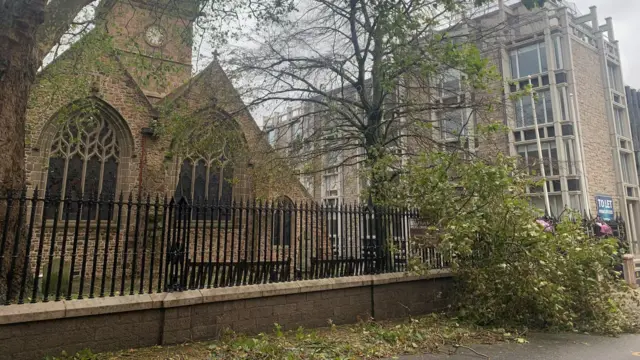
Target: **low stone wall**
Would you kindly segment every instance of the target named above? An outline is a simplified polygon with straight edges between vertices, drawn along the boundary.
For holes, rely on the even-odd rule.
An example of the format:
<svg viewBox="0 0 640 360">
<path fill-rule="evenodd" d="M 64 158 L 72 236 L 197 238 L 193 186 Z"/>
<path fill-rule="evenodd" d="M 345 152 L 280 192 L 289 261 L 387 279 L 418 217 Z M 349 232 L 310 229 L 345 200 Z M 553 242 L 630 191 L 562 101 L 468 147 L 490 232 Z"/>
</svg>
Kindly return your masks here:
<svg viewBox="0 0 640 360">
<path fill-rule="evenodd" d="M 449 303 L 452 279 L 446 271 L 434 271 L 424 276 L 409 276 L 402 274 L 391 274 L 315 280 L 167 293 L 7 306 L 0 308 L 0 359 L 37 360 L 49 355 L 59 355 L 63 350 L 72 353 L 87 348 L 98 352 L 199 340 L 215 339 L 228 329 L 249 334 L 272 330 L 274 322 L 280 324 L 285 329 L 325 327 L 331 322 L 337 324 L 355 323 L 360 319 L 365 320 L 371 316 L 379 320 L 424 314 L 445 308 Z"/>
</svg>

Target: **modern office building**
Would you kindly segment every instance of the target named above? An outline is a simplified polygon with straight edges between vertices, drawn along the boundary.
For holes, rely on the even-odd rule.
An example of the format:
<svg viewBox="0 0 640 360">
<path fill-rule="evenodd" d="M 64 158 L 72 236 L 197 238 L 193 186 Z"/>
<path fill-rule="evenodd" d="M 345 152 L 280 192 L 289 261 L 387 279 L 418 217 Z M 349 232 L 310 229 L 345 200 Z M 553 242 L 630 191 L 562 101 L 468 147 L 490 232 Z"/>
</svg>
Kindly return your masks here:
<svg viewBox="0 0 640 360">
<path fill-rule="evenodd" d="M 359 155 L 363 153 L 358 147 L 348 145 L 345 140 L 327 133 L 335 129 L 324 113 L 317 114 L 313 104 L 306 104 L 295 108 L 289 107 L 286 111 L 274 113 L 271 117 L 264 119 L 264 130 L 267 134 L 270 144 L 283 156 L 288 158 L 292 167 L 300 173 L 300 181 L 309 193 L 316 201 L 331 205 L 360 202 L 363 188 L 366 183 L 360 174 L 361 168 Z"/>
<path fill-rule="evenodd" d="M 495 64 L 504 81 L 503 111 L 493 114 L 491 120 L 505 123 L 511 130 L 504 139 L 497 139 L 493 145 L 512 155 L 520 155 L 531 174 L 546 179 L 546 190 L 542 187 L 529 189 L 533 204 L 556 215 L 568 208 L 600 216 L 607 220 L 618 214 L 626 220 L 629 238 L 635 247 L 640 219 L 638 177 L 628 105 L 629 92 L 625 93 L 619 46 L 611 17 L 601 21 L 596 7 L 591 7 L 588 13 L 582 14 L 570 3 L 560 0 L 548 1 L 543 9 L 528 10 L 517 0 L 500 2 L 469 17 L 464 25 L 452 27 L 449 31 L 463 37 L 467 34 L 470 39 L 478 39 L 473 34 L 481 29 L 493 29 L 495 36 L 485 37 L 478 45 L 484 55 Z M 446 129 L 459 126 L 450 122 L 469 119 L 456 133 L 472 137 L 474 125 L 483 120 L 462 108 L 455 117 L 448 116 L 440 125 L 442 131 L 436 132 L 442 141 L 449 141 Z M 323 200 L 335 190 L 339 198 L 347 198 L 362 182 L 358 177 L 352 178 L 342 176 L 335 187 L 323 182 L 322 191 L 312 193 L 317 200 Z M 267 124 L 280 124 L 290 118 L 288 112 L 267 120 Z M 468 141 L 469 150 L 482 154 L 486 145 Z M 533 85 L 532 95 L 512 97 L 520 92 L 529 84 Z M 435 119 L 443 114 L 433 113 Z M 303 109 L 293 110 L 304 113 Z M 631 115 L 640 113 L 631 111 Z"/>
<path fill-rule="evenodd" d="M 519 2 L 509 5 L 502 4 L 497 10 L 473 21 L 489 24 L 494 22 L 512 24 L 504 32 L 496 48 L 505 83 L 505 93 L 510 94 L 532 82 L 535 98 L 523 96 L 507 105 L 506 122 L 513 131 L 509 135 L 510 152 L 524 157 L 526 163 L 533 164 L 539 157 L 538 144 L 540 140 L 547 186 L 550 211 L 557 214 L 569 207 L 606 218 L 618 213 L 627 221 L 630 239 L 635 243 L 639 221 L 639 200 L 637 171 L 622 71 L 619 44 L 616 39 L 612 19 L 607 17 L 601 24 L 596 7 L 591 7 L 587 14 L 582 15 L 565 1 L 547 2 L 545 9 L 530 12 Z M 533 199 L 538 206 L 545 208 L 544 192 Z M 534 193 L 542 189 L 531 189 Z"/>
<path fill-rule="evenodd" d="M 640 150 L 640 92 L 636 89 L 626 86 L 625 89 L 625 93 L 626 97 L 632 136 L 634 145 L 634 152 L 636 160 L 636 170 L 640 173 L 640 160 L 639 156 Z"/>
</svg>

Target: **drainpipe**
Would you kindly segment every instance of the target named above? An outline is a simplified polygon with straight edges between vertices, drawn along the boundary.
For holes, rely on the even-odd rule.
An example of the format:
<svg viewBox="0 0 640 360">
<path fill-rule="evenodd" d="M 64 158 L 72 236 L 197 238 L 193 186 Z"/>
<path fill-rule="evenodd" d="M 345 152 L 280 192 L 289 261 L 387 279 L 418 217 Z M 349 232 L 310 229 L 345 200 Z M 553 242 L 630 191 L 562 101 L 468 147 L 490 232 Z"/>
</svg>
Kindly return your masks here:
<svg viewBox="0 0 640 360">
<path fill-rule="evenodd" d="M 141 134 L 141 151 L 139 163 L 138 187 L 138 194 L 140 194 L 142 189 L 142 180 L 144 165 L 144 161 L 146 150 L 145 151 L 146 136 L 143 135 L 145 134 Z"/>
</svg>

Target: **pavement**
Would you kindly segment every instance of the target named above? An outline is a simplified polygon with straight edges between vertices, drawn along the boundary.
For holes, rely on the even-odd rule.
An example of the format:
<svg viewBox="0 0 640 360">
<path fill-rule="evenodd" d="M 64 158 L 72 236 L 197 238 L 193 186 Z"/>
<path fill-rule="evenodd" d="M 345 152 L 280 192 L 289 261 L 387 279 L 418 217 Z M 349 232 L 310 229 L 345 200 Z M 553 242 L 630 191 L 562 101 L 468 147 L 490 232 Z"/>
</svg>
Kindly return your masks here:
<svg viewBox="0 0 640 360">
<path fill-rule="evenodd" d="M 464 348 L 458 348 L 455 355 L 441 355 L 429 354 L 404 356 L 397 358 L 403 360 L 537 360 L 640 360 L 640 335 L 625 335 L 618 337 L 609 337 L 574 334 L 530 334 L 526 339 L 530 342 L 525 344 L 507 343 L 500 343 L 493 345 L 475 345 L 470 348 L 489 357 L 484 357 Z"/>
</svg>

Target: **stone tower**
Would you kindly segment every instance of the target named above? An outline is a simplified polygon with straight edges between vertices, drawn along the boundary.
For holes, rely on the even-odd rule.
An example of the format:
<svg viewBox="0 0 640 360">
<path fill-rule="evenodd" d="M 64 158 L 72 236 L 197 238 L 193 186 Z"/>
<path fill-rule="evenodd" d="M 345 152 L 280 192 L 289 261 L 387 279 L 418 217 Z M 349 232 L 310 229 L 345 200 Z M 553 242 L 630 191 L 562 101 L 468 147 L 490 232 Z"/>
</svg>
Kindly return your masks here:
<svg viewBox="0 0 640 360">
<path fill-rule="evenodd" d="M 106 31 L 112 36 L 114 48 L 118 51 L 120 60 L 149 100 L 154 103 L 188 81 L 192 74 L 192 24 L 196 16 L 196 10 L 195 1 L 147 0 L 112 0 L 109 11 L 105 17 Z"/>
</svg>

